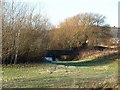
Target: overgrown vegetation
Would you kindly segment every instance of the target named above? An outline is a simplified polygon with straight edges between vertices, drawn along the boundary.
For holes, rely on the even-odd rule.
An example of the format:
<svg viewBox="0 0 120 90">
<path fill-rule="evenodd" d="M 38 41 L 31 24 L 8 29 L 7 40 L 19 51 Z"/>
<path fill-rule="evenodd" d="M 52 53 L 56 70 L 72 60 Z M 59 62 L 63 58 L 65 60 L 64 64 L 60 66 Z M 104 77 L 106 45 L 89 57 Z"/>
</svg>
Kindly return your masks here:
<svg viewBox="0 0 120 90">
<path fill-rule="evenodd" d="M 12 1 L 3 0 L 2 3 L 3 3 L 2 8 L 2 12 L 3 16 L 2 21 L 2 37 L 3 41 L 2 49 L 3 63 L 14 64 L 21 62 L 21 63 L 30 62 L 34 62 L 38 61 L 38 57 L 42 56 L 42 55 L 45 51 L 47 46 L 48 30 L 50 29 L 50 25 L 48 19 L 43 16 L 39 13 L 34 14 L 34 8 L 28 8 L 28 6 L 24 4 L 19 2 L 20 3 L 15 2 L 14 0 Z"/>
<path fill-rule="evenodd" d="M 22 3 L 18 3 L 13 0 L 14 1 L 10 1 L 4 0 L 1 2 L 3 3 L 2 8 L 2 17 L 3 15 L 2 22 L 2 37 L 3 41 L 2 46 L 2 54 L 3 60 L 2 58 L 3 64 L 10 64 L 25 63 L 38 62 L 42 62 L 41 59 L 43 55 L 48 51 L 46 50 L 70 50 L 74 48 L 81 47 L 81 45 L 85 44 L 86 42 L 89 47 L 90 47 L 103 44 L 105 45 L 109 45 L 110 40 L 111 36 L 110 31 L 110 26 L 105 24 L 104 25 L 105 20 L 105 16 L 99 14 L 89 13 L 84 13 L 76 15 L 67 19 L 59 24 L 57 28 L 55 28 L 50 24 L 49 19 L 42 16 L 40 12 L 38 13 L 34 13 L 35 8 L 28 8 L 28 6 Z"/>
</svg>

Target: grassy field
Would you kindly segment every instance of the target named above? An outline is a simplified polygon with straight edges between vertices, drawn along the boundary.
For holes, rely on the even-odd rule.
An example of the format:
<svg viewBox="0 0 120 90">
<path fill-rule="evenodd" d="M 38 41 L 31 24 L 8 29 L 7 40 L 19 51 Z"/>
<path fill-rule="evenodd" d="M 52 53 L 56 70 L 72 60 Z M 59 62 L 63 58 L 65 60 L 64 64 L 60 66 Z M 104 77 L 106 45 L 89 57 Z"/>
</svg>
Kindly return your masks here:
<svg viewBox="0 0 120 90">
<path fill-rule="evenodd" d="M 103 88 L 101 87 L 108 88 L 118 88 L 118 61 L 116 61 L 116 60 L 118 56 L 117 54 L 110 54 L 112 55 L 107 55 L 102 57 L 96 58 L 92 57 L 77 61 L 73 61 L 67 62 L 69 61 L 60 62 L 56 62 L 40 64 L 15 65 L 11 66 L 3 66 L 3 88 Z"/>
</svg>

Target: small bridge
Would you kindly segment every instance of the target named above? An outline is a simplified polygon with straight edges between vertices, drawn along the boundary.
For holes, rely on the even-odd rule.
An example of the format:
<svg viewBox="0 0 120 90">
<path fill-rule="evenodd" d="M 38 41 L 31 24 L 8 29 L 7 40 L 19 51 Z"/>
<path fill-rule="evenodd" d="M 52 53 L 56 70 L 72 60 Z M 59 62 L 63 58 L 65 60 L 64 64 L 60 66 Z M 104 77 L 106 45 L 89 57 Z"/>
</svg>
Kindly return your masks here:
<svg viewBox="0 0 120 90">
<path fill-rule="evenodd" d="M 79 55 L 80 51 L 82 52 L 85 48 L 86 47 L 78 47 L 76 48 L 75 48 L 71 50 L 48 50 L 46 54 L 45 53 L 45 57 L 49 57 L 53 58 L 53 61 L 57 58 L 61 60 L 73 60 L 75 56 Z M 107 49 L 111 49 L 111 48 L 103 46 L 95 46 L 91 49 L 102 51 Z"/>
<path fill-rule="evenodd" d="M 48 57 L 52 57 L 54 61 L 56 57 L 57 58 L 65 60 L 63 59 L 67 60 L 66 59 L 72 60 L 76 54 L 78 54 L 76 51 L 72 50 L 48 50 L 45 56 Z"/>
</svg>

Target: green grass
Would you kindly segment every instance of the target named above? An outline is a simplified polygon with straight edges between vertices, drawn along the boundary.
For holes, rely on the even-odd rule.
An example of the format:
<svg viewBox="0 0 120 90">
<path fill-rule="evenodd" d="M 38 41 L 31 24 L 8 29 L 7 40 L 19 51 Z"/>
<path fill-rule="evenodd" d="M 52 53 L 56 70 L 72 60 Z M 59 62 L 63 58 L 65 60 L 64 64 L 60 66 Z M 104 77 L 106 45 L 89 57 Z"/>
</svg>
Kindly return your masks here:
<svg viewBox="0 0 120 90">
<path fill-rule="evenodd" d="M 94 58 L 77 61 L 73 61 L 69 62 L 68 61 L 58 62 L 53 62 L 50 64 L 37 64 L 19 65 L 7 66 L 3 66 L 3 88 L 85 88 L 95 88 L 93 87 L 117 88 L 118 86 L 117 82 L 118 76 L 118 62 L 114 60 L 117 58 L 117 54 L 111 54 L 110 56 L 106 56 L 99 58 Z M 67 69 L 67 73 L 66 71 L 66 67 L 64 66 L 68 66 Z M 57 67 L 54 71 L 54 69 L 57 65 Z"/>
</svg>

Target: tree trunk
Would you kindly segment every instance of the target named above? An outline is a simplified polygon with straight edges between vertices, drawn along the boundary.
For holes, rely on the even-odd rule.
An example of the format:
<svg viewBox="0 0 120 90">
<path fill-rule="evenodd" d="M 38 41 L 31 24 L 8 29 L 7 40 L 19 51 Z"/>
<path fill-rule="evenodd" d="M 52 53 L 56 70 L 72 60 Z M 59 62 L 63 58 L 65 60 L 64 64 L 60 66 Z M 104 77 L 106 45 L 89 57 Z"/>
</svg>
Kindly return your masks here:
<svg viewBox="0 0 120 90">
<path fill-rule="evenodd" d="M 20 30 L 19 28 L 18 33 L 16 31 L 16 38 L 15 51 L 15 55 L 14 64 L 18 63 L 17 62 L 18 53 L 19 45 L 19 38 L 20 34 Z"/>
</svg>

